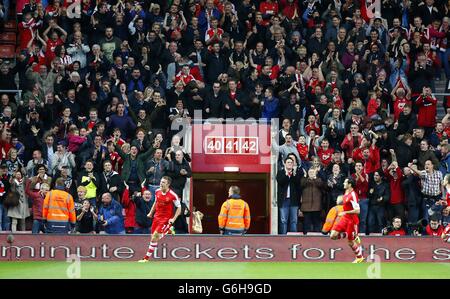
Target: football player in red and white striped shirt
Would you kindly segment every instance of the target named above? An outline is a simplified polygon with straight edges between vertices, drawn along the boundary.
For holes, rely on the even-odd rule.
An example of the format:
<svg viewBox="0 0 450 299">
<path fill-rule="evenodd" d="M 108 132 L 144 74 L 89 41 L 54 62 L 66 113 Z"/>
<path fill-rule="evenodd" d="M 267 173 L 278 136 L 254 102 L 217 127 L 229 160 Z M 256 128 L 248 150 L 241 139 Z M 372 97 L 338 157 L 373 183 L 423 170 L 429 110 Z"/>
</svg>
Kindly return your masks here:
<svg viewBox="0 0 450 299">
<path fill-rule="evenodd" d="M 330 238 L 334 240 L 339 239 L 347 238 L 349 246 L 350 246 L 355 254 L 356 258 L 352 263 L 360 263 L 364 261 L 364 258 L 362 254 L 362 250 L 361 241 L 358 235 L 359 216 L 360 210 L 358 202 L 359 201 L 358 196 L 354 190 L 356 183 L 352 178 L 347 178 L 344 182 L 345 193 L 342 198 L 343 210 L 338 216 L 341 217 L 338 223 L 335 223 L 331 231 Z"/>
<path fill-rule="evenodd" d="M 160 182 L 160 188 L 155 191 L 155 201 L 147 217 L 153 218 L 151 230 L 152 237 L 146 256 L 138 262 L 148 262 L 157 246 L 159 241 L 168 231 L 170 227 L 181 213 L 181 206 L 179 198 L 175 192 L 169 188 L 172 180 L 169 176 L 163 176 Z M 175 214 L 173 214 L 173 206 L 177 207 Z"/>
</svg>

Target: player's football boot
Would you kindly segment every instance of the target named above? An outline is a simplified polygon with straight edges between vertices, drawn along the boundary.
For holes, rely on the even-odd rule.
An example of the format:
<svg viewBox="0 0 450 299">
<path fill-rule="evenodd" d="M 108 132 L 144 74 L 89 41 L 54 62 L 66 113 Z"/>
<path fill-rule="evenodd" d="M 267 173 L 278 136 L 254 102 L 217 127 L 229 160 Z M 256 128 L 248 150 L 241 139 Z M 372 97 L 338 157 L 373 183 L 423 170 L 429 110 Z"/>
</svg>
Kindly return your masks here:
<svg viewBox="0 0 450 299">
<path fill-rule="evenodd" d="M 360 257 L 362 258 L 355 258 L 355 260 L 351 263 L 356 263 L 354 264 L 359 263 L 365 262 L 363 261 L 365 260 L 364 257 Z"/>
<path fill-rule="evenodd" d="M 174 235 L 176 234 L 175 230 L 173 226 L 171 226 L 169 232 L 169 234 Z"/>
<path fill-rule="evenodd" d="M 361 245 L 361 240 L 359 236 L 356 236 L 354 240 L 358 246 Z"/>
<path fill-rule="evenodd" d="M 149 261 L 149 259 L 144 257 L 144 258 L 138 261 L 140 263 L 148 263 Z"/>
</svg>

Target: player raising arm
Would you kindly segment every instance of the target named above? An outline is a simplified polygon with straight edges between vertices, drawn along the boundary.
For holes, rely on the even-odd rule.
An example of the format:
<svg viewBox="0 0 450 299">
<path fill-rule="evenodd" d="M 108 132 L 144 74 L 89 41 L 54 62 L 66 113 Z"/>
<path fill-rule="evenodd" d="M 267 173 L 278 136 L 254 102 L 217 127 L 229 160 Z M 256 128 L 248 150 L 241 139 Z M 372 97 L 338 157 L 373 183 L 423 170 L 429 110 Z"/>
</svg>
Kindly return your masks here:
<svg viewBox="0 0 450 299">
<path fill-rule="evenodd" d="M 362 253 L 361 241 L 358 235 L 359 216 L 360 210 L 358 197 L 356 193 L 353 189 L 356 184 L 352 178 L 347 178 L 344 182 L 345 193 L 342 198 L 343 211 L 339 213 L 340 218 L 339 222 L 335 223 L 331 231 L 330 238 L 334 240 L 346 238 L 348 239 L 348 243 L 355 254 L 356 258 L 352 263 L 360 263 L 364 261 Z"/>
<path fill-rule="evenodd" d="M 180 201 L 177 195 L 170 187 L 172 180 L 169 176 L 162 176 L 160 183 L 160 188 L 155 191 L 155 201 L 147 217 L 154 218 L 151 229 L 151 241 L 146 256 L 138 262 L 148 262 L 157 246 L 160 239 L 166 234 L 181 212 L 181 206 Z M 173 205 L 177 208 L 173 216 Z"/>
</svg>

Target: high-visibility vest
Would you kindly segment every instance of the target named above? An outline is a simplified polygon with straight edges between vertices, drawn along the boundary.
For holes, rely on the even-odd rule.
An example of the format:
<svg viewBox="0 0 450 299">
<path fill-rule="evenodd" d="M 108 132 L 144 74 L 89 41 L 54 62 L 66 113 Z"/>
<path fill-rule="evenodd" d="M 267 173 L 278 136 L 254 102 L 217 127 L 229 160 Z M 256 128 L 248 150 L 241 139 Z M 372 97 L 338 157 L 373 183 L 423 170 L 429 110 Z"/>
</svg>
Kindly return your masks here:
<svg viewBox="0 0 450 299">
<path fill-rule="evenodd" d="M 46 196 L 44 200 L 42 217 L 49 222 L 69 222 L 75 224 L 76 222 L 76 216 L 73 197 L 69 193 L 62 190 L 52 190 L 46 194 Z"/>
<path fill-rule="evenodd" d="M 229 199 L 222 204 L 220 213 L 218 217 L 219 228 L 220 230 L 247 231 L 249 228 L 251 219 L 250 214 L 250 210 L 248 204 L 244 200 L 240 199 Z"/>
<path fill-rule="evenodd" d="M 339 221 L 340 217 L 338 217 L 338 214 L 343 211 L 343 205 L 337 205 L 332 208 L 329 211 L 327 215 L 326 220 L 323 226 L 322 231 L 322 232 L 327 233 L 331 230 L 334 224 L 335 223 Z"/>
</svg>

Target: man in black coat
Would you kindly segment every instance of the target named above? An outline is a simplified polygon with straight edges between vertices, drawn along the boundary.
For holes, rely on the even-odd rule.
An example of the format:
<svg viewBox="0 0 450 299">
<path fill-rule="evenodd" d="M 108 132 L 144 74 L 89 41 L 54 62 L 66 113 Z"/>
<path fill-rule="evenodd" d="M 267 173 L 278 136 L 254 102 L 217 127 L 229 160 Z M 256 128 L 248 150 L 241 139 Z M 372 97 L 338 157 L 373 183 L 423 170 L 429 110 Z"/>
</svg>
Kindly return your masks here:
<svg viewBox="0 0 450 299">
<path fill-rule="evenodd" d="M 423 90 L 423 87 L 432 85 L 433 77 L 434 74 L 433 67 L 427 64 L 427 57 L 422 53 L 418 55 L 413 67 L 411 64 L 408 78 L 411 87 L 411 91 L 413 96 L 421 94 Z"/>
<path fill-rule="evenodd" d="M 420 187 L 420 179 L 417 175 L 416 177 L 408 167 L 404 167 L 404 179 L 401 183 L 401 186 L 405 193 L 405 198 L 407 199 L 408 217 L 407 222 L 412 223 L 416 223 L 419 219 L 419 215 L 422 205 L 422 193 Z"/>
<path fill-rule="evenodd" d="M 327 42 L 323 36 L 323 33 L 321 28 L 316 28 L 314 35 L 310 38 L 307 44 L 308 53 L 317 53 L 322 58 L 325 53 L 325 51 L 327 47 Z"/>
<path fill-rule="evenodd" d="M 206 68 L 205 79 L 205 83 L 212 84 L 216 80 L 221 73 L 226 73 L 228 69 L 228 63 L 227 59 L 221 52 L 220 44 L 217 42 L 212 45 L 211 51 L 206 54 L 205 59 Z"/>
<path fill-rule="evenodd" d="M 152 223 L 152 219 L 147 217 L 147 216 L 151 209 L 154 203 L 154 199 L 152 199 L 152 193 L 148 190 L 144 190 L 142 194 L 133 195 L 132 199 L 135 203 L 136 209 L 135 219 L 138 226 L 134 229 L 134 234 L 149 234 Z"/>
<path fill-rule="evenodd" d="M 301 193 L 300 186 L 300 179 L 301 175 L 295 167 L 293 159 L 289 157 L 284 160 L 284 168 L 279 170 L 277 174 L 278 192 L 279 222 L 279 234 L 287 234 L 288 231 L 295 232 L 297 231 L 298 210 Z"/>
<path fill-rule="evenodd" d="M 442 16 L 438 8 L 433 4 L 435 4 L 435 0 L 424 0 L 425 4 L 423 5 L 418 6 L 417 13 L 417 15 L 421 17 L 424 26 L 426 27 L 431 24 L 434 20 L 441 20 Z"/>
<path fill-rule="evenodd" d="M 183 191 L 184 187 L 187 180 L 187 178 L 191 177 L 192 173 L 191 167 L 184 157 L 183 151 L 179 150 L 175 152 L 175 160 L 170 162 L 167 171 L 167 175 L 172 178 L 171 189 L 182 199 Z"/>
<path fill-rule="evenodd" d="M 369 233 L 380 233 L 385 226 L 386 219 L 385 216 L 385 206 L 388 201 L 389 203 L 390 195 L 390 187 L 388 183 L 383 180 L 384 175 L 382 171 L 378 170 L 373 173 L 373 181 L 370 183 L 368 195 L 369 199 L 369 213 L 368 217 L 369 229 Z"/>
<path fill-rule="evenodd" d="M 178 150 L 175 154 L 175 160 L 169 162 L 169 166 L 167 171 L 167 175 L 172 178 L 171 189 L 177 194 L 180 199 L 181 203 L 181 212 L 180 217 L 177 218 L 174 224 L 174 228 L 176 233 L 188 233 L 188 227 L 186 217 L 187 208 L 185 204 L 182 200 L 183 196 L 183 190 L 185 186 L 187 179 L 192 176 L 192 171 L 190 166 L 186 159 L 184 158 L 184 154 L 182 150 Z"/>
<path fill-rule="evenodd" d="M 245 93 L 237 89 L 237 85 L 236 80 L 232 79 L 228 81 L 228 91 L 225 96 L 224 109 L 224 118 L 245 118 L 245 105 L 246 97 Z"/>
<path fill-rule="evenodd" d="M 206 104 L 206 106 L 205 110 L 207 114 L 207 118 L 224 118 L 224 110 L 225 94 L 221 90 L 221 86 L 220 82 L 216 81 L 213 84 L 211 89 L 207 92 L 205 100 Z"/>
<path fill-rule="evenodd" d="M 116 200 L 120 202 L 121 196 L 125 188 L 121 176 L 116 172 L 112 170 L 112 165 L 110 161 L 106 160 L 103 164 L 103 171 L 100 176 L 100 185 L 97 194 L 103 194 L 109 192 L 114 198 Z"/>
</svg>

